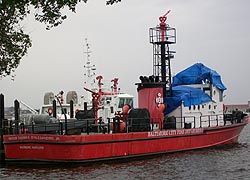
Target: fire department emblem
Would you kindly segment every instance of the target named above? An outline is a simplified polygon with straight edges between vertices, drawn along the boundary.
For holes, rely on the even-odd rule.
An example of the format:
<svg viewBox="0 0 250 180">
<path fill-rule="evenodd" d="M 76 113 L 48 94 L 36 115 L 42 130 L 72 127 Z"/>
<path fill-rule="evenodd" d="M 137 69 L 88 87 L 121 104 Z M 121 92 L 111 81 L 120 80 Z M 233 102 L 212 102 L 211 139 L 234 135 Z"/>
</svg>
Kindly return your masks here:
<svg viewBox="0 0 250 180">
<path fill-rule="evenodd" d="M 163 103 L 163 98 L 161 93 L 158 93 L 156 99 L 155 99 L 157 106 L 158 106 Z"/>
</svg>

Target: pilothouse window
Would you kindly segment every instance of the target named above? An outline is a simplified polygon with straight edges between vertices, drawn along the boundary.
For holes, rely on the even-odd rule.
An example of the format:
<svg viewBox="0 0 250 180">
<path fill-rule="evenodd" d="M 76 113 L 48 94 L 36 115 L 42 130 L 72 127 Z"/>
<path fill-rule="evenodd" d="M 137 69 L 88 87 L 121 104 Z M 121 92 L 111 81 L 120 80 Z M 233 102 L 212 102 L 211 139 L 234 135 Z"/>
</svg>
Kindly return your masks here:
<svg viewBox="0 0 250 180">
<path fill-rule="evenodd" d="M 120 98 L 119 101 L 118 108 L 122 108 L 125 104 L 127 104 L 132 107 L 133 107 L 133 99 L 131 98 Z"/>
<path fill-rule="evenodd" d="M 125 98 L 124 100 L 124 98 L 120 98 L 118 108 L 122 108 L 124 105 Z"/>
</svg>

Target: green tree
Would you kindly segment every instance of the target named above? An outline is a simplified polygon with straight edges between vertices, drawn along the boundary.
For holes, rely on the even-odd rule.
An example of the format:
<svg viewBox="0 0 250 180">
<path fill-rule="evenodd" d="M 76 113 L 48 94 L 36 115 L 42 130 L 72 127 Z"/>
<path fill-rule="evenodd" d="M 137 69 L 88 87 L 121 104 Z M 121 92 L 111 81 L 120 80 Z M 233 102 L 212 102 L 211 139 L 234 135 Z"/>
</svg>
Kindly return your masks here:
<svg viewBox="0 0 250 180">
<path fill-rule="evenodd" d="M 46 29 L 48 30 L 61 24 L 67 17 L 66 15 L 62 14 L 62 9 L 68 8 L 70 12 L 75 12 L 77 4 L 81 2 L 87 2 L 87 0 L 0 0 L 0 76 L 3 77 L 10 75 L 18 66 L 23 56 L 27 54 L 28 48 L 30 48 L 32 44 L 29 35 L 25 33 L 23 28 L 21 25 L 21 21 L 25 19 L 31 12 L 31 6 L 35 11 L 34 16 L 36 20 L 42 23 L 46 24 Z M 106 0 L 106 5 L 111 5 L 115 3 L 122 1 L 120 0 Z"/>
</svg>

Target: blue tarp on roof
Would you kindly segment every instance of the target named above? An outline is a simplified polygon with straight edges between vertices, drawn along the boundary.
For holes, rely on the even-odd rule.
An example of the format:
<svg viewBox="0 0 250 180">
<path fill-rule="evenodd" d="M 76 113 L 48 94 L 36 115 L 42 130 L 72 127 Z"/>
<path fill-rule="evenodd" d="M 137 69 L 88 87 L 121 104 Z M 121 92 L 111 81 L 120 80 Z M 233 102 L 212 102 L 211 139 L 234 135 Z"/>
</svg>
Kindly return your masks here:
<svg viewBox="0 0 250 180">
<path fill-rule="evenodd" d="M 215 71 L 205 66 L 201 63 L 197 63 L 193 65 L 177 74 L 173 79 L 172 88 L 172 96 L 169 95 L 169 90 L 167 90 L 167 95 L 164 99 L 164 103 L 168 106 L 167 107 L 165 111 L 165 115 L 171 112 L 177 108 L 183 102 L 185 107 L 188 107 L 193 105 L 197 105 L 208 102 L 212 101 L 211 97 L 200 89 L 194 88 L 195 87 L 186 86 L 184 85 L 197 84 L 203 84 L 209 81 L 211 83 L 222 91 L 226 90 L 226 88 L 223 84 L 221 80 L 221 76 Z"/>
<path fill-rule="evenodd" d="M 182 101 L 183 101 L 185 107 L 188 107 L 192 105 L 196 105 L 212 101 L 211 97 L 207 94 L 202 91 L 202 90 L 195 88 L 187 86 L 182 85 L 180 86 L 176 86 L 172 88 L 172 95 L 170 98 L 167 94 L 167 97 L 164 98 L 164 102 L 167 106 L 165 113 L 166 114 L 170 113 L 171 112 L 181 105 Z"/>
<path fill-rule="evenodd" d="M 175 76 L 173 77 L 173 81 L 172 86 L 184 85 L 195 84 L 204 84 L 202 83 L 208 81 L 210 82 L 215 86 L 221 90 L 223 91 L 227 89 L 226 88 L 223 84 L 221 80 L 221 76 L 215 71 L 207 67 L 201 63 L 197 63 L 180 72 Z"/>
</svg>

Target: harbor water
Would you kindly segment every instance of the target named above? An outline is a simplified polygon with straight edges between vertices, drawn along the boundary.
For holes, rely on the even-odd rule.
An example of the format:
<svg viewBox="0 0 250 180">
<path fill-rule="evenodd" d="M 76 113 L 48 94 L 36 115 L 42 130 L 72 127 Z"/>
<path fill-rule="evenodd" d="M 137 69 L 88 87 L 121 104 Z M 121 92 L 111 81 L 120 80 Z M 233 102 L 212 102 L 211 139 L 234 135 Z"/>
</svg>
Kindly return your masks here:
<svg viewBox="0 0 250 180">
<path fill-rule="evenodd" d="M 129 160 L 131 161 L 96 163 L 88 165 L 82 164 L 70 164 L 25 166 L 18 165 L 1 165 L 0 170 L 0 180 L 23 179 L 27 180 L 32 179 L 68 179 L 66 180 L 75 179 L 89 179 L 93 180 L 98 179 L 102 180 L 105 179 L 115 179 L 119 180 L 124 179 L 167 179 L 171 180 L 176 179 L 195 179 L 199 180 L 210 179 L 222 180 L 227 179 L 250 179 L 250 125 L 247 125 L 244 129 L 239 139 L 239 143 L 235 144 L 212 148 L 182 152 L 161 155 L 156 157 L 152 157 L 145 159 Z"/>
</svg>

